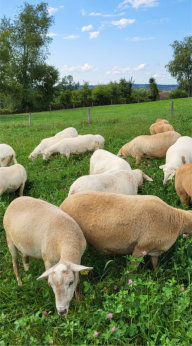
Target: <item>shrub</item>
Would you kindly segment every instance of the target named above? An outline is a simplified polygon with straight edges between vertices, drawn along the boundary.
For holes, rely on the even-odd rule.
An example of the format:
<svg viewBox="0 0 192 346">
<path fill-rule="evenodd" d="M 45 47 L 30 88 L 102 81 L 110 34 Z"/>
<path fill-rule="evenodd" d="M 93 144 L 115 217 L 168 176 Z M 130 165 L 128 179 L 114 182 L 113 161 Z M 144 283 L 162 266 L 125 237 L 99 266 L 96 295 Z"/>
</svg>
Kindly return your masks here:
<svg viewBox="0 0 192 346">
<path fill-rule="evenodd" d="M 172 91 L 171 92 L 169 96 L 170 99 L 181 98 L 188 97 L 188 95 L 186 91 L 185 90 L 177 89 Z"/>
</svg>

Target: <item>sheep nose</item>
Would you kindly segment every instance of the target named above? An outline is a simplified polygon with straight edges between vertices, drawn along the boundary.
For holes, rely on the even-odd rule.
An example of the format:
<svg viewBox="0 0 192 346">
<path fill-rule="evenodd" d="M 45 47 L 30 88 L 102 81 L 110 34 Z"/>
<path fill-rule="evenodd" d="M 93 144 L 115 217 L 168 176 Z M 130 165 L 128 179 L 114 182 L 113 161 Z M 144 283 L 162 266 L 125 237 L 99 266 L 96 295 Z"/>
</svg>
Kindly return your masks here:
<svg viewBox="0 0 192 346">
<path fill-rule="evenodd" d="M 59 315 L 61 315 L 62 316 L 67 314 L 67 309 L 63 309 L 65 310 L 59 311 Z"/>
</svg>

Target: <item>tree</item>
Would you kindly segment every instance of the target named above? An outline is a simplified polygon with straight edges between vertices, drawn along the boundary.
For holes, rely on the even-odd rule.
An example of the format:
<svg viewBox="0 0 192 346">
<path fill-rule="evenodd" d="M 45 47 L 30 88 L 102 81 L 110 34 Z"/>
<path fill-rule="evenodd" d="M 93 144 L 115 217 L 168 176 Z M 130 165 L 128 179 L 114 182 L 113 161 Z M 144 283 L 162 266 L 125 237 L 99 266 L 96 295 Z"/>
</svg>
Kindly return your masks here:
<svg viewBox="0 0 192 346">
<path fill-rule="evenodd" d="M 48 52 L 48 45 L 51 39 L 47 36 L 48 30 L 54 19 L 48 15 L 47 4 L 42 2 L 36 6 L 31 4 L 25 3 L 23 9 L 13 21 L 12 24 L 9 19 L 3 18 L 0 24 L 0 36 L 1 40 L 0 49 L 0 74 L 1 80 L 0 87 L 0 91 L 10 94 L 17 94 L 20 99 L 20 107 L 22 111 L 28 110 L 26 108 L 32 107 L 34 91 L 36 87 L 40 85 L 40 83 L 43 88 L 44 80 L 50 74 L 50 70 L 55 70 L 54 73 L 55 78 L 52 78 L 53 86 L 58 78 L 58 74 L 54 68 L 46 67 L 45 62 Z M 37 80 L 37 75 L 40 70 L 41 71 L 41 81 L 39 76 Z M 50 78 L 49 80 L 49 87 L 50 85 Z"/>
<path fill-rule="evenodd" d="M 188 96 L 192 96 L 192 36 L 188 36 L 190 37 L 185 37 L 183 41 L 179 41 L 175 40 L 171 46 L 173 49 L 173 60 L 169 62 L 166 66 L 166 67 L 172 76 L 176 78 L 180 88 L 182 88 L 188 92 Z"/>
<path fill-rule="evenodd" d="M 154 78 L 151 77 L 149 80 L 149 99 L 152 101 L 157 101 L 155 100 L 159 99 L 159 91 L 156 83 Z"/>
<path fill-rule="evenodd" d="M 73 79 L 73 76 L 71 75 L 66 75 L 68 76 L 64 76 L 61 81 L 57 86 L 56 89 L 59 91 L 57 92 L 64 91 L 67 89 L 72 90 L 70 91 L 77 89 L 78 89 L 79 85 L 79 83 L 75 83 Z"/>
<path fill-rule="evenodd" d="M 132 87 L 134 82 L 133 82 L 132 78 L 128 81 L 127 81 L 124 79 L 120 79 L 119 86 L 119 88 L 121 100 L 122 103 L 130 103 L 131 101 L 131 95 Z"/>
</svg>

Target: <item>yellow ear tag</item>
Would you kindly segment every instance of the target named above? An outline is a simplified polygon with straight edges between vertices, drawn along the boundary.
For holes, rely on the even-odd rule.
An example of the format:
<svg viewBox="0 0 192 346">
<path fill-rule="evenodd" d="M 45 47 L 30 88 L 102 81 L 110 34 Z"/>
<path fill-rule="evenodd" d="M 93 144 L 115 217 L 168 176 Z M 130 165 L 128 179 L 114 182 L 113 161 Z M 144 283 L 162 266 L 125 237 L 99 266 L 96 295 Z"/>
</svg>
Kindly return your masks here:
<svg viewBox="0 0 192 346">
<path fill-rule="evenodd" d="M 83 270 L 79 272 L 81 273 L 79 274 L 84 275 L 88 275 L 89 271 L 90 270 Z"/>
</svg>

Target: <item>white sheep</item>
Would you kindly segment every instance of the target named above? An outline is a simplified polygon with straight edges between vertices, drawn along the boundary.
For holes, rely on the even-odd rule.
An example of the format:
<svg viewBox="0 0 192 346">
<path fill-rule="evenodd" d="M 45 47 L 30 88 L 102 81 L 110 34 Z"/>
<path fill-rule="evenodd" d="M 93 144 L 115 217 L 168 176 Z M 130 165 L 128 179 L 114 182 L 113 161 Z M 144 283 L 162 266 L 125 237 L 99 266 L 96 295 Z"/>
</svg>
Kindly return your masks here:
<svg viewBox="0 0 192 346">
<path fill-rule="evenodd" d="M 154 181 L 140 170 L 136 169 L 137 170 L 124 170 L 111 172 L 107 172 L 95 175 L 89 175 L 83 176 L 77 179 L 71 186 L 68 195 L 90 190 L 91 191 L 99 191 L 116 193 L 123 194 L 132 195 L 136 195 L 138 191 L 138 187 L 142 185 L 144 179 L 150 181 Z"/>
<path fill-rule="evenodd" d="M 44 150 L 43 155 L 43 160 L 47 160 L 51 155 L 58 153 L 62 156 L 67 156 L 65 157 L 69 158 L 71 154 L 80 154 L 85 153 L 89 151 L 93 151 L 101 147 L 103 147 L 104 143 L 104 139 L 102 136 L 98 135 L 86 134 L 88 135 L 83 135 L 73 138 L 64 139 Z"/>
<path fill-rule="evenodd" d="M 0 167 L 4 167 L 9 166 L 11 165 L 12 161 L 16 164 L 17 163 L 16 156 L 15 152 L 11 146 L 7 144 L 0 144 Z"/>
<path fill-rule="evenodd" d="M 29 156 L 30 159 L 34 160 L 39 156 L 37 155 L 43 154 L 44 150 L 57 143 L 61 140 L 65 138 L 73 138 L 70 135 L 66 134 L 61 134 L 61 135 L 50 137 L 43 139 L 40 143 L 33 151 Z"/>
<path fill-rule="evenodd" d="M 65 315 L 68 311 L 70 301 L 72 298 L 77 285 L 80 271 L 85 270 L 91 270 L 92 268 L 80 265 L 81 258 L 86 248 L 86 241 L 78 224 L 68 215 L 55 206 L 42 200 L 29 197 L 20 197 L 11 202 L 5 213 L 3 221 L 6 234 L 8 247 L 12 257 L 13 269 L 19 285 L 22 285 L 19 273 L 19 268 L 17 254 L 18 249 L 22 254 L 24 267 L 25 271 L 29 269 L 29 256 L 36 258 L 43 259 L 46 271 L 36 280 L 40 280 L 48 277 L 48 284 L 51 285 L 55 295 L 57 311 L 59 315 Z"/>
<path fill-rule="evenodd" d="M 101 149 L 97 149 L 93 154 L 90 159 L 90 174 L 98 174 L 103 173 L 109 171 L 129 170 L 131 170 L 131 167 L 128 162 L 114 154 L 108 151 Z"/>
<path fill-rule="evenodd" d="M 57 135 L 54 136 L 64 135 L 62 134 L 67 135 L 68 135 L 72 137 L 77 137 L 78 135 L 78 134 L 77 130 L 73 127 L 70 127 L 66 128 L 63 130 L 55 134 Z"/>
<path fill-rule="evenodd" d="M 159 166 L 159 168 L 163 170 L 164 174 L 164 177 L 163 184 L 165 184 L 167 180 L 172 178 L 177 168 L 183 164 L 182 159 L 183 156 L 186 163 L 192 163 L 192 138 L 187 136 L 181 136 L 176 142 L 176 143 L 171 146 L 170 147 L 167 151 L 166 156 L 166 161 L 164 165 Z"/>
<path fill-rule="evenodd" d="M 18 188 L 19 190 L 19 196 L 22 196 L 26 180 L 27 180 L 27 176 L 25 168 L 21 165 L 20 164 L 16 164 L 8 167 L 0 167 L 0 197 L 3 193 L 8 192 L 8 193 L 16 191 Z"/>
<path fill-rule="evenodd" d="M 177 139 L 181 136 L 180 134 L 174 131 L 168 131 L 166 132 L 160 133 L 153 135 L 142 135 L 135 138 L 126 144 L 119 150 L 118 155 L 124 157 L 122 158 L 126 158 L 130 155 L 136 159 L 136 164 L 139 164 L 142 158 L 164 158 L 169 147 L 175 143 Z"/>
<path fill-rule="evenodd" d="M 179 209 L 170 206 L 156 196 L 142 195 L 130 196 L 119 194 L 89 191 L 71 195 L 64 200 L 60 207 L 65 212 L 75 219 L 81 228 L 88 243 L 89 243 L 97 249 L 105 253 L 112 254 L 131 254 L 137 258 L 147 254 L 151 256 L 152 261 L 154 268 L 158 265 L 158 256 L 169 249 L 174 243 L 179 235 L 185 233 L 192 233 L 192 212 Z"/>
</svg>

